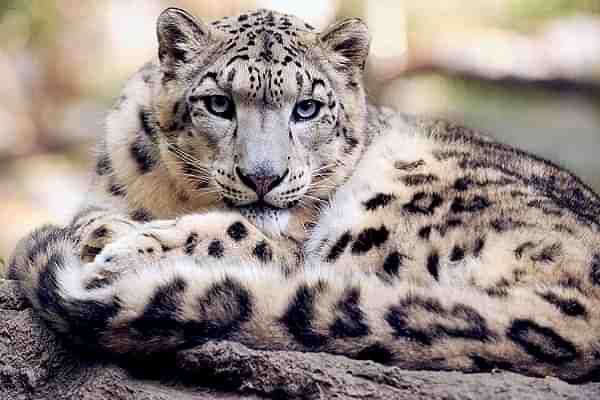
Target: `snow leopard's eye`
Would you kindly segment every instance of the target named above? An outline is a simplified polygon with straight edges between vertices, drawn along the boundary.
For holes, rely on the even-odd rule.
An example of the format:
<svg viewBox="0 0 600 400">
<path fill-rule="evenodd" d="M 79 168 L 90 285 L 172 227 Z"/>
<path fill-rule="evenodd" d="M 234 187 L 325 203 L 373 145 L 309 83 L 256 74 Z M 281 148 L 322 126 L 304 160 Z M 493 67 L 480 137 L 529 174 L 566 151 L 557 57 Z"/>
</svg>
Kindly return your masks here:
<svg viewBox="0 0 600 400">
<path fill-rule="evenodd" d="M 293 116 L 295 120 L 299 121 L 303 121 L 315 118 L 318 114 L 322 105 L 322 103 L 318 101 L 310 99 L 311 100 L 306 100 L 298 102 L 295 107 L 293 112 Z"/>
<path fill-rule="evenodd" d="M 211 113 L 222 118 L 232 119 L 234 115 L 234 104 L 228 97 L 220 95 L 211 95 L 203 98 L 206 109 Z"/>
</svg>

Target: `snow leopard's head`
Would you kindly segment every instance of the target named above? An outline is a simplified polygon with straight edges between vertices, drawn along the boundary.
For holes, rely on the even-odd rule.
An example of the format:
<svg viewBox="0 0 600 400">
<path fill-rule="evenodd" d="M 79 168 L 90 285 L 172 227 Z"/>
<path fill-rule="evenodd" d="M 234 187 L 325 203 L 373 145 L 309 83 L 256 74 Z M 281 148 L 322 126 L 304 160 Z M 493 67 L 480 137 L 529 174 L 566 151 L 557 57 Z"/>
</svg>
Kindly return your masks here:
<svg viewBox="0 0 600 400">
<path fill-rule="evenodd" d="M 248 216 L 267 215 L 276 216 L 284 210 L 300 205 L 307 206 L 327 196 L 350 172 L 363 149 L 366 106 L 362 77 L 369 46 L 369 35 L 364 23 L 356 19 L 343 20 L 320 33 L 295 17 L 267 10 L 222 19 L 209 25 L 179 9 L 169 8 L 160 15 L 157 26 L 161 75 L 158 122 L 168 138 L 162 157 L 170 161 L 170 172 L 187 181 L 186 191 L 217 191 L 228 206 L 241 208 Z"/>
</svg>

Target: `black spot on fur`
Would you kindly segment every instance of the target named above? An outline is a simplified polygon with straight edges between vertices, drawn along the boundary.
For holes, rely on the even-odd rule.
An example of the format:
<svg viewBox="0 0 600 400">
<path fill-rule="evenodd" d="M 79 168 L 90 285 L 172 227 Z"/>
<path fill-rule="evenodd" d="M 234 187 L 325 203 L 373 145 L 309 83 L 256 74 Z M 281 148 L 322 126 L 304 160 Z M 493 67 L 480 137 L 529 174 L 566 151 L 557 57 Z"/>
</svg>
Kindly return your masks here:
<svg viewBox="0 0 600 400">
<path fill-rule="evenodd" d="M 462 225 L 463 223 L 464 222 L 460 219 L 456 218 L 451 218 L 445 221 L 445 223 L 439 224 L 434 226 L 440 234 L 442 237 L 446 235 L 447 232 L 456 228 Z"/>
<path fill-rule="evenodd" d="M 359 254 L 366 253 L 374 247 L 379 247 L 388 240 L 389 235 L 389 231 L 386 227 L 382 225 L 379 229 L 373 228 L 367 228 L 360 233 L 352 246 L 352 253 Z"/>
<path fill-rule="evenodd" d="M 88 245 L 84 245 L 81 250 L 81 257 L 86 258 L 95 258 L 102 250 L 102 248 L 97 247 Z"/>
<path fill-rule="evenodd" d="M 198 301 L 198 320 L 187 322 L 185 326 L 185 336 L 188 347 L 214 339 L 225 340 L 240 329 L 243 324 L 250 320 L 253 313 L 254 301 L 249 290 L 238 281 L 228 276 L 223 281 L 213 284 Z"/>
<path fill-rule="evenodd" d="M 198 243 L 198 237 L 197 233 L 191 233 L 186 240 L 184 247 L 184 250 L 185 254 L 190 255 L 194 252 L 196 247 Z"/>
<path fill-rule="evenodd" d="M 590 272 L 590 279 L 593 285 L 600 286 L 600 254 L 595 254 L 592 258 Z"/>
<path fill-rule="evenodd" d="M 423 160 L 418 160 L 413 162 L 399 161 L 394 162 L 394 168 L 400 170 L 411 171 L 425 165 L 425 161 Z"/>
<path fill-rule="evenodd" d="M 432 276 L 436 281 L 439 279 L 439 256 L 437 252 L 433 252 L 428 256 L 426 264 L 427 269 Z"/>
<path fill-rule="evenodd" d="M 570 228 L 567 226 L 563 224 L 554 224 L 553 227 L 552 227 L 554 231 L 562 233 L 566 233 L 572 235 L 574 234 L 574 231 Z"/>
<path fill-rule="evenodd" d="M 501 187 L 515 183 L 515 181 L 511 179 L 506 178 L 502 178 L 495 180 L 490 180 L 486 179 L 481 181 L 478 181 L 470 177 L 466 176 L 457 179 L 452 187 L 459 192 L 464 192 L 468 190 L 473 187 L 477 187 L 484 188 L 492 185 Z M 465 157 L 465 154 L 460 157 Z"/>
<path fill-rule="evenodd" d="M 103 153 L 98 157 L 96 165 L 96 171 L 97 175 L 102 176 L 108 175 L 112 173 L 113 172 L 112 163 L 110 157 L 107 153 Z"/>
<path fill-rule="evenodd" d="M 479 237 L 475 242 L 473 250 L 473 253 L 475 257 L 479 257 L 485 245 L 485 238 L 483 237 Z"/>
<path fill-rule="evenodd" d="M 239 59 L 240 60 L 247 61 L 249 60 L 249 56 L 246 54 L 242 54 L 244 55 L 237 55 L 233 57 L 227 62 L 226 66 L 228 67 L 234 62 Z"/>
<path fill-rule="evenodd" d="M 459 246 L 455 246 L 452 250 L 452 251 L 450 255 L 450 261 L 456 262 L 462 260 L 465 256 L 465 252 L 463 248 Z"/>
<path fill-rule="evenodd" d="M 328 262 L 334 262 L 343 253 L 350 242 L 351 242 L 352 238 L 350 231 L 346 231 L 343 235 L 342 234 L 336 243 L 332 246 L 329 253 L 325 259 Z"/>
<path fill-rule="evenodd" d="M 519 269 L 514 269 L 512 272 L 513 279 L 515 283 L 521 282 L 526 274 L 526 272 L 524 269 L 518 268 Z"/>
<path fill-rule="evenodd" d="M 360 309 L 360 289 L 355 287 L 346 290 L 336 305 L 336 318 L 330 327 L 330 332 L 333 338 L 361 337 L 368 335 L 370 330 L 366 320 L 364 312 Z"/>
<path fill-rule="evenodd" d="M 560 312 L 566 315 L 574 317 L 587 317 L 587 311 L 585 307 L 576 299 L 572 298 L 563 298 L 559 296 L 555 293 L 549 291 L 540 295 L 540 297 L 556 307 L 560 310 Z"/>
<path fill-rule="evenodd" d="M 397 251 L 393 251 L 384 260 L 382 268 L 388 275 L 393 276 L 398 276 L 399 270 L 401 266 L 402 268 L 403 263 L 403 259 L 408 258 L 402 254 Z"/>
<path fill-rule="evenodd" d="M 372 211 L 378 208 L 381 208 L 386 206 L 395 199 L 395 196 L 392 194 L 377 193 L 374 197 L 367 201 L 363 203 L 367 211 Z"/>
<path fill-rule="evenodd" d="M 248 230 L 245 225 L 241 222 L 237 221 L 228 227 L 227 232 L 227 233 L 234 241 L 238 242 L 244 239 L 248 236 Z"/>
<path fill-rule="evenodd" d="M 425 226 L 420 229 L 418 233 L 418 236 L 423 239 L 429 239 L 432 229 L 432 227 L 430 226 Z"/>
<path fill-rule="evenodd" d="M 434 300 L 432 302 L 416 297 L 411 297 L 402 301 L 400 305 L 390 307 L 384 317 L 386 321 L 394 331 L 395 336 L 399 338 L 404 338 L 425 345 L 432 345 L 433 338 L 430 331 L 423 330 L 414 328 L 410 326 L 409 301 L 418 303 L 419 308 L 427 308 L 428 303 L 431 305 L 430 310 L 437 310 L 437 314 L 443 312 L 443 310 L 438 302 Z"/>
<path fill-rule="evenodd" d="M 288 307 L 280 321 L 291 335 L 301 344 L 309 348 L 317 348 L 322 346 L 327 342 L 328 337 L 314 330 L 312 324 L 315 314 L 315 298 L 319 293 L 318 289 L 305 284 L 301 284 L 298 288 Z"/>
<path fill-rule="evenodd" d="M 484 318 L 472 307 L 462 304 L 456 304 L 449 313 L 450 316 L 461 320 L 466 323 L 466 327 L 439 327 L 438 329 L 442 331 L 444 335 L 448 336 L 475 340 L 484 342 L 488 341 L 494 337 L 494 334 L 490 331 Z"/>
<path fill-rule="evenodd" d="M 435 175 L 429 174 L 416 174 L 412 175 L 407 175 L 402 178 L 402 180 L 406 186 L 418 186 L 438 181 L 438 179 Z"/>
<path fill-rule="evenodd" d="M 112 181 L 109 185 L 108 189 L 110 193 L 114 196 L 120 197 L 124 197 L 128 194 L 127 193 L 125 186 L 121 184 L 114 181 Z"/>
<path fill-rule="evenodd" d="M 408 212 L 416 214 L 422 214 L 429 215 L 433 214 L 436 208 L 440 206 L 443 202 L 442 197 L 437 193 L 433 193 L 417 192 L 413 197 L 410 202 L 404 205 L 403 208 Z"/>
<path fill-rule="evenodd" d="M 96 239 L 99 239 L 107 237 L 111 232 L 107 227 L 103 225 L 95 229 L 92 233 L 92 237 Z"/>
<path fill-rule="evenodd" d="M 457 304 L 449 311 L 443 308 L 438 300 L 431 298 L 424 298 L 417 296 L 408 296 L 400 302 L 399 306 L 392 306 L 385 315 L 385 320 L 394 330 L 396 336 L 418 342 L 424 345 L 431 345 L 435 340 L 450 337 L 487 342 L 496 336 L 489 329 L 485 320 L 476 310 L 469 306 L 462 304 Z M 424 328 L 411 326 L 410 322 L 412 313 L 421 314 L 425 312 L 430 313 L 448 320 L 448 322 L 440 323 L 434 323 Z"/>
<path fill-rule="evenodd" d="M 220 240 L 214 240 L 209 244 L 208 249 L 208 255 L 217 258 L 221 258 L 224 254 L 224 249 L 223 242 Z"/>
<path fill-rule="evenodd" d="M 547 263 L 551 263 L 555 261 L 562 253 L 562 247 L 560 243 L 555 243 L 545 247 L 537 254 L 531 256 L 531 260 L 535 262 Z"/>
<path fill-rule="evenodd" d="M 495 219 L 490 222 L 491 227 L 498 233 L 502 233 L 513 230 L 521 228 L 528 225 L 524 221 L 516 220 L 512 218 L 506 217 L 508 218 L 499 218 Z"/>
<path fill-rule="evenodd" d="M 559 285 L 566 288 L 573 289 L 577 290 L 581 292 L 583 291 L 583 283 L 581 279 L 570 274 L 564 273 L 563 273 L 558 282 Z"/>
<path fill-rule="evenodd" d="M 296 80 L 297 86 L 299 89 L 302 88 L 304 81 L 304 79 L 302 75 L 298 70 L 296 73 Z"/>
<path fill-rule="evenodd" d="M 554 365 L 558 365 L 572 361 L 576 358 L 578 354 L 575 345 L 558 334 L 553 329 L 539 325 L 533 321 L 526 319 L 515 319 L 507 331 L 507 337 L 517 344 L 528 354 L 540 361 Z"/>
<path fill-rule="evenodd" d="M 139 172 L 143 174 L 150 172 L 154 168 L 156 161 L 153 157 L 152 152 L 148 144 L 144 140 L 142 136 L 138 136 L 135 141 L 131 143 L 130 148 L 130 153 L 135 162 L 137 163 Z"/>
<path fill-rule="evenodd" d="M 514 252 L 517 259 L 521 259 L 523 257 L 523 253 L 529 249 L 535 248 L 536 244 L 530 241 L 528 241 L 523 243 L 516 248 Z"/>
<path fill-rule="evenodd" d="M 253 254 L 261 261 L 266 263 L 267 262 L 271 261 L 273 255 L 271 247 L 265 242 L 267 241 L 262 240 L 256 245 L 253 251 Z"/>
<path fill-rule="evenodd" d="M 469 177 L 461 177 L 456 180 L 454 186 L 453 186 L 455 190 L 462 192 L 468 190 L 475 182 Z"/>
<path fill-rule="evenodd" d="M 131 219 L 138 222 L 149 222 L 154 218 L 151 214 L 147 209 L 143 208 L 138 208 L 131 213 Z"/>
<path fill-rule="evenodd" d="M 488 296 L 493 297 L 507 297 L 509 293 L 508 291 L 508 287 L 502 287 L 494 285 L 494 286 L 487 287 L 484 291 Z"/>
<path fill-rule="evenodd" d="M 91 206 L 92 207 L 86 207 L 79 211 L 72 219 L 70 223 L 71 228 L 74 230 L 80 229 L 81 227 L 86 226 L 96 221 L 99 216 L 100 215 L 96 215 L 90 219 L 90 215 L 97 213 L 103 212 L 107 211 L 104 208 Z"/>
<path fill-rule="evenodd" d="M 182 277 L 177 277 L 170 282 L 156 288 L 150 300 L 146 306 L 141 316 L 131 322 L 131 327 L 143 338 L 175 336 L 182 333 L 183 326 L 177 316 L 180 310 L 183 294 L 187 286 L 185 281 Z"/>
<path fill-rule="evenodd" d="M 475 196 L 470 199 L 466 199 L 459 197 L 454 200 L 451 206 L 451 211 L 455 213 L 472 212 L 476 212 L 481 211 L 489 207 L 491 203 L 487 198 L 480 196 Z"/>
<path fill-rule="evenodd" d="M 475 370 L 481 372 L 491 372 L 495 370 L 511 370 L 514 368 L 510 362 L 503 360 L 495 360 L 491 359 L 478 355 L 470 355 Z"/>
<path fill-rule="evenodd" d="M 548 215 L 557 216 L 559 217 L 563 215 L 563 210 L 554 201 L 550 200 L 545 200 L 535 199 L 528 202 L 527 205 L 529 207 L 541 210 L 544 214 Z"/>
<path fill-rule="evenodd" d="M 157 129 L 152 123 L 150 119 L 150 115 L 148 111 L 143 108 L 140 108 L 138 116 L 139 116 L 139 122 L 143 132 L 152 141 L 156 140 Z"/>
<path fill-rule="evenodd" d="M 85 284 L 85 289 L 90 290 L 97 289 L 108 286 L 112 284 L 118 276 L 120 274 L 112 274 L 110 273 L 106 274 L 106 272 L 103 276 L 94 278 Z"/>
<path fill-rule="evenodd" d="M 232 68 L 228 73 L 227 78 L 227 82 L 231 83 L 235 79 L 236 71 L 238 71 L 234 68 Z"/>
<path fill-rule="evenodd" d="M 357 354 L 355 358 L 359 360 L 369 360 L 383 364 L 387 364 L 391 361 L 393 356 L 391 351 L 387 347 L 381 343 L 378 342 L 373 344 L 366 347 L 359 352 Z"/>
</svg>

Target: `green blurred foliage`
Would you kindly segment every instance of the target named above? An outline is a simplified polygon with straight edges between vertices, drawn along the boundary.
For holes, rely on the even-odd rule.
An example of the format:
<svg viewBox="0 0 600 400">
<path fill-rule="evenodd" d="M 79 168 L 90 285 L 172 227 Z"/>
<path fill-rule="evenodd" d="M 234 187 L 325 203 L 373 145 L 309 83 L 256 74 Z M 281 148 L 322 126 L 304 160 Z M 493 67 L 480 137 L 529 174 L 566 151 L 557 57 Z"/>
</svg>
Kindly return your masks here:
<svg viewBox="0 0 600 400">
<path fill-rule="evenodd" d="M 513 18 L 520 22 L 528 22 L 522 20 L 541 19 L 550 18 L 560 16 L 567 16 L 571 14 L 581 14 L 600 13 L 600 0 L 525 0 L 507 0 L 510 4 L 510 10 Z"/>
<path fill-rule="evenodd" d="M 13 40 L 17 39 L 22 40 L 25 34 L 28 46 L 35 48 L 41 48 L 53 42 L 56 29 L 56 24 L 60 23 L 57 17 L 57 2 L 53 0 L 33 0 L 29 1 L 19 0 L 2 0 L 0 3 L 0 24 L 9 18 L 11 25 L 8 32 L 2 30 L 2 38 L 0 45 L 4 47 Z"/>
</svg>

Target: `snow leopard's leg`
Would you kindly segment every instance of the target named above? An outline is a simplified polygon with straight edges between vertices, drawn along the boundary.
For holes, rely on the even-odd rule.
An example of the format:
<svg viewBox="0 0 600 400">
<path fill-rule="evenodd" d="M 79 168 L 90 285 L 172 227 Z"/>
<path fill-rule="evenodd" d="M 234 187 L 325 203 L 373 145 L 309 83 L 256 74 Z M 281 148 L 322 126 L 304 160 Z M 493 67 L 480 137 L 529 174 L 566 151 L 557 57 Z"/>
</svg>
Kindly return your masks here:
<svg viewBox="0 0 600 400">
<path fill-rule="evenodd" d="M 234 340 L 256 348 L 330 352 L 408 368 L 483 371 L 500 368 L 538 376 L 552 375 L 569 380 L 589 379 L 600 370 L 600 308 L 596 298 L 555 286 L 529 285 L 510 289 L 506 296 L 491 296 L 474 288 L 436 285 L 423 288 L 407 282 L 382 280 L 374 274 L 342 273 L 315 266 L 287 276 L 277 263 L 223 256 L 219 258 L 210 257 L 168 256 L 146 267 L 120 270 L 112 279 L 88 286 L 89 276 L 101 274 L 106 264 L 92 263 L 81 269 L 79 257 L 67 251 L 73 248 L 68 232 L 49 228 L 39 232 L 41 247 L 24 256 L 32 260 L 28 265 L 38 270 L 29 284 L 29 294 L 41 314 L 57 329 L 82 342 L 119 354 L 149 354 L 180 350 L 212 340 Z M 587 284 L 584 290 L 595 290 Z"/>
<path fill-rule="evenodd" d="M 283 267 L 286 272 L 291 272 L 297 268 L 301 258 L 299 246 L 291 239 L 280 236 L 272 238 L 263 233 L 238 213 L 232 212 L 215 211 L 207 213 L 186 215 L 175 220 L 148 223 L 108 244 L 96 259 L 96 263 L 115 266 L 149 263 L 166 257 L 189 256 L 199 260 L 205 258 L 216 260 L 226 257 L 242 261 L 257 260 L 263 263 L 273 262 Z"/>
</svg>

